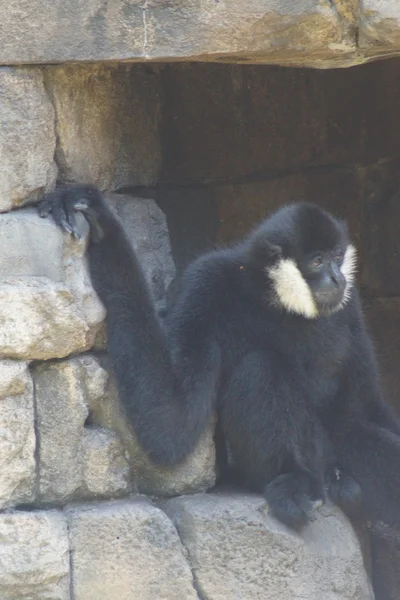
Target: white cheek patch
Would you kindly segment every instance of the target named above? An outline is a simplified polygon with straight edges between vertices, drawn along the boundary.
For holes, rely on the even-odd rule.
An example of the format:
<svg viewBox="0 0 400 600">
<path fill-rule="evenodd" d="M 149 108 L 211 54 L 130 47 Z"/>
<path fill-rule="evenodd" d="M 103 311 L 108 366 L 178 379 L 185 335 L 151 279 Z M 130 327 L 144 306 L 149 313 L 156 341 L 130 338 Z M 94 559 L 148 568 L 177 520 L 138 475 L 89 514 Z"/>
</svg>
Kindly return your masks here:
<svg viewBox="0 0 400 600">
<path fill-rule="evenodd" d="M 340 269 L 342 273 L 346 280 L 346 285 L 343 299 L 340 305 L 340 307 L 347 303 L 351 296 L 351 290 L 353 286 L 356 271 L 357 267 L 357 255 L 356 248 L 351 244 L 349 244 L 346 250 L 341 268 Z"/>
<path fill-rule="evenodd" d="M 275 266 L 266 270 L 268 275 L 272 281 L 277 298 L 277 302 L 290 312 L 296 313 L 310 319 L 318 317 L 318 311 L 310 288 L 298 268 L 295 262 L 291 259 L 283 259 Z"/>
</svg>

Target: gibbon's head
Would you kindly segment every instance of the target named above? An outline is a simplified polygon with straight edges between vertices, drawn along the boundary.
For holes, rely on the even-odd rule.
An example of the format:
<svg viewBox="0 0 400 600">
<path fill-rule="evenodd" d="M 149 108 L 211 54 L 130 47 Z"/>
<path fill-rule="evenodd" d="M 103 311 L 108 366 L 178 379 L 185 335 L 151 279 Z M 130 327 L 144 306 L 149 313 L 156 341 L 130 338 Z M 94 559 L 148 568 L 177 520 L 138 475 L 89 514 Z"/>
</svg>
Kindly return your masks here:
<svg viewBox="0 0 400 600">
<path fill-rule="evenodd" d="M 350 300 L 356 266 L 356 249 L 349 242 L 346 224 L 315 205 L 299 203 L 282 208 L 256 230 L 251 239 L 252 254 L 258 263 L 262 261 L 264 271 L 270 282 L 271 293 L 269 297 L 273 304 L 284 308 L 289 312 L 301 315 L 309 319 L 313 319 L 331 314 L 341 309 Z"/>
</svg>

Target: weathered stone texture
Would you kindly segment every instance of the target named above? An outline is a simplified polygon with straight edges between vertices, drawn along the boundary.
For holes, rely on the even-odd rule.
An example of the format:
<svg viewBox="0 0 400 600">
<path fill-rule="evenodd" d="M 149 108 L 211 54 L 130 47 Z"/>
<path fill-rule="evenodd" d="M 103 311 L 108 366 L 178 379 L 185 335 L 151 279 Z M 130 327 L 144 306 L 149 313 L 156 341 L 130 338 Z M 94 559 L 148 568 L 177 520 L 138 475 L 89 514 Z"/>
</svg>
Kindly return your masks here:
<svg viewBox="0 0 400 600">
<path fill-rule="evenodd" d="M 340 512 L 326 506 L 301 536 L 289 532 L 285 527 L 269 516 L 265 500 L 257 496 L 200 494 L 193 497 L 183 497 L 171 500 L 163 504 L 164 509 L 176 525 L 183 543 L 188 551 L 195 576 L 196 585 L 201 597 L 216 600 L 239 600 L 243 598 L 255 600 L 322 600 L 373 600 L 373 595 L 363 565 L 363 560 L 356 536 L 348 522 Z"/>
<path fill-rule="evenodd" d="M 88 407 L 103 397 L 107 375 L 98 365 L 93 357 L 85 356 L 66 361 L 44 363 L 33 370 L 36 394 L 38 442 L 39 480 L 39 501 L 49 503 L 64 503 L 71 498 L 104 497 L 119 495 L 129 490 L 129 469 L 123 448 L 116 433 L 91 426 L 85 426 L 90 412 Z"/>
<path fill-rule="evenodd" d="M 75 600 L 152 600 L 197 600 L 197 595 L 194 589 L 191 571 L 185 557 L 185 553 L 174 526 L 164 513 L 143 499 L 138 501 L 113 503 L 73 510 L 69 513 L 69 524 L 72 554 L 73 586 Z"/>
<path fill-rule="evenodd" d="M 319 67 L 350 66 L 383 54 L 396 55 L 400 49 L 400 11 L 396 0 L 369 0 L 361 4 L 356 0 L 303 0 L 299 2 L 289 2 L 285 0 L 252 0 L 244 4 L 241 0 L 222 1 L 188 0 L 182 3 L 178 0 L 132 0 L 128 5 L 121 0 L 105 5 L 98 1 L 70 4 L 67 10 L 62 0 L 35 0 L 29 3 L 18 0 L 0 0 L 0 12 L 3 16 L 0 26 L 0 62 L 4 64 L 39 63 L 52 63 L 76 61 L 157 60 L 188 60 L 231 61 Z"/>
<path fill-rule="evenodd" d="M 61 233 L 50 220 L 41 219 L 34 209 L 29 208 L 0 216 L 0 323 L 0 356 L 25 359 L 42 359 L 62 357 L 75 352 L 88 350 L 92 345 L 106 313 L 91 286 L 84 258 L 86 244 L 84 239 L 77 243 Z"/>
<path fill-rule="evenodd" d="M 55 148 L 54 113 L 52 105 L 44 87 L 42 72 L 38 69 L 21 69 L 0 68 L 0 152 L 1 160 L 0 183 L 0 213 L 36 197 L 54 184 L 57 172 L 53 157 Z M 4 6 L 0 11 L 4 15 Z"/>
<path fill-rule="evenodd" d="M 1 425 L 0 448 L 1 463 L 0 474 L 0 509 L 23 503 L 28 503 L 34 499 L 36 480 L 35 445 L 33 394 L 33 386 L 30 374 L 26 363 L 8 360 L 9 361 L 0 361 L 0 421 Z"/>
<path fill-rule="evenodd" d="M 174 57 L 187 59 L 196 57 L 202 59 L 277 63 L 284 60 L 288 64 L 327 64 L 341 59 L 345 62 L 347 57 L 354 52 L 354 39 L 352 32 L 342 26 L 330 5 L 318 0 L 308 0 L 300 3 L 284 2 L 277 2 L 273 0 L 253 0 L 245 4 L 240 0 L 233 0 L 229 3 L 192 0 L 184 3 L 176 2 L 160 2 L 149 0 L 146 13 L 147 29 L 147 43 L 145 49 L 145 57 L 152 58 Z M 309 54 L 308 59 L 305 55 L 306 47 Z"/>
<path fill-rule="evenodd" d="M 53 510 L 44 512 L 20 512 L 0 515 L 0 599 L 5 600 L 70 600 L 69 569 L 69 550 L 67 525 L 63 516 Z"/>
<path fill-rule="evenodd" d="M 24 62 L 30 64 L 39 62 L 46 63 L 66 62 L 70 60 L 118 60 L 141 55 L 144 41 L 142 0 L 130 0 L 128 4 L 123 0 L 105 4 L 99 1 L 65 3 L 64 0 L 37 0 L 33 1 L 9 0 L 0 0 L 0 13 L 3 17 L 0 26 L 1 51 L 0 56 L 0 63 L 20 64 Z"/>
<path fill-rule="evenodd" d="M 36 0 L 29 2 L 18 0 L 0 0 L 0 11 L 3 17 L 0 23 L 0 60 L 1 64 L 52 63 L 75 61 L 176 60 L 229 61 L 319 67 L 351 66 L 381 55 L 398 55 L 400 51 L 400 11 L 397 0 L 366 0 L 362 3 L 357 0 L 304 0 L 297 2 L 282 0 L 251 0 L 244 4 L 242 0 L 219 1 L 197 0 L 132 0 L 127 4 L 121 0 L 106 5 L 98 0 L 82 3 L 70 3 L 67 9 L 63 0 Z"/>
<path fill-rule="evenodd" d="M 161 90 L 156 68 L 147 68 L 141 65 L 120 65 L 111 67 L 106 65 L 82 65 L 50 67 L 45 70 L 46 87 L 53 99 L 56 115 L 57 144 L 56 157 L 62 180 L 72 182 L 94 182 L 104 189 L 115 189 L 130 185 L 150 185 L 156 182 L 161 159 L 160 139 L 158 133 L 160 117 Z"/>
<path fill-rule="evenodd" d="M 373 57 L 386 56 L 393 54 L 399 54 L 400 44 L 400 7 L 397 0 L 362 0 L 362 11 L 360 15 L 358 44 L 362 55 L 373 58 Z"/>
<path fill-rule="evenodd" d="M 110 194 L 107 197 L 111 208 L 122 224 L 139 258 L 155 301 L 160 304 L 166 299 L 169 287 L 175 275 L 175 267 L 171 252 L 169 236 L 165 215 L 157 206 L 154 200 L 149 199 Z"/>
</svg>

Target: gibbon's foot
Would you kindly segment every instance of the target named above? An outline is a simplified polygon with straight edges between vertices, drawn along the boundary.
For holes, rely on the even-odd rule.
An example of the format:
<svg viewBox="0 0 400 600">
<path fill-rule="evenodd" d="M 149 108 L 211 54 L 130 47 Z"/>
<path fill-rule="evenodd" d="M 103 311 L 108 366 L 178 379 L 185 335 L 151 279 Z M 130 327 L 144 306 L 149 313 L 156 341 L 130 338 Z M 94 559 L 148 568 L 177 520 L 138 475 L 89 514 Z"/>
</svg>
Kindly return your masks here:
<svg viewBox="0 0 400 600">
<path fill-rule="evenodd" d="M 96 243 L 103 239 L 104 233 L 99 220 L 103 205 L 103 199 L 100 191 L 96 186 L 88 185 L 78 185 L 80 186 L 62 187 L 58 188 L 53 192 L 45 195 L 38 205 L 38 211 L 40 216 L 44 218 L 51 214 L 57 226 L 77 239 L 80 238 L 75 216 L 75 212 L 82 212 L 90 224 L 92 242 Z"/>
<path fill-rule="evenodd" d="M 290 528 L 296 530 L 300 530 L 312 520 L 311 515 L 313 510 L 325 503 L 325 498 L 322 487 L 309 477 L 306 473 L 299 472 L 279 475 L 267 485 L 264 491 L 264 495 L 268 503 L 272 513 L 276 518 Z"/>
<path fill-rule="evenodd" d="M 346 474 L 339 468 L 334 468 L 329 473 L 327 477 L 327 493 L 332 502 L 336 505 L 349 517 L 353 519 L 358 519 L 362 518 L 363 497 L 360 485 L 350 476 Z"/>
</svg>

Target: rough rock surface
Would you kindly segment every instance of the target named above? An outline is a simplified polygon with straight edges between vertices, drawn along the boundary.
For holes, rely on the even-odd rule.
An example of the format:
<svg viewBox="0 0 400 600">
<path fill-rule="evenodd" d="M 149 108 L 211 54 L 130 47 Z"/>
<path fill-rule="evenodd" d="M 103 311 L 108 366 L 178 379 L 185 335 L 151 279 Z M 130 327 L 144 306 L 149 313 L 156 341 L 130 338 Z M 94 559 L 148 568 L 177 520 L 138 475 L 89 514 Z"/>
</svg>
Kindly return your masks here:
<svg viewBox="0 0 400 600">
<path fill-rule="evenodd" d="M 5 600 L 70 600 L 69 561 L 69 548 L 67 526 L 65 518 L 55 511 L 19 512 L 12 514 L 0 514 L 0 599 Z"/>
<path fill-rule="evenodd" d="M 114 213 L 120 220 L 140 260 L 155 301 L 160 307 L 165 300 L 171 283 L 175 275 L 175 268 L 171 252 L 169 236 L 165 215 L 157 206 L 154 200 L 149 199 L 109 194 L 107 198 Z"/>
<path fill-rule="evenodd" d="M 57 172 L 53 159 L 55 147 L 54 110 L 44 87 L 41 70 L 0 68 L 0 153 L 1 159 L 0 182 L 0 213 L 36 197 L 54 184 Z"/>
<path fill-rule="evenodd" d="M 193 497 L 183 497 L 170 500 L 162 505 L 177 527 L 181 539 L 188 551 L 194 574 L 196 585 L 201 597 L 216 600 L 239 600 L 243 598 L 255 600 L 339 600 L 373 600 L 373 595 L 363 565 L 363 560 L 357 539 L 349 523 L 339 511 L 326 506 L 300 537 L 292 533 L 270 516 L 264 499 L 254 496 L 214 494 L 204 495 L 200 494 Z"/>
<path fill-rule="evenodd" d="M 0 357 L 30 359 L 42 359 L 57 358 L 89 349 L 92 345 L 105 315 L 104 309 L 91 287 L 84 258 L 85 240 L 76 242 L 60 232 L 50 220 L 41 219 L 32 207 L 0 215 L 0 323 Z"/>
<path fill-rule="evenodd" d="M 36 444 L 34 426 L 33 386 L 27 363 L 8 360 L 0 361 L 0 421 L 1 425 L 0 446 L 1 465 L 0 472 L 0 508 L 4 508 L 18 504 L 32 502 L 34 498 L 36 480 L 35 449 Z"/>
<path fill-rule="evenodd" d="M 57 143 L 56 158 L 62 180 L 70 182 L 95 182 L 103 189 L 111 190 L 129 185 L 151 185 L 156 182 L 161 160 L 161 152 L 159 132 L 161 113 L 161 80 L 155 67 L 150 69 L 142 65 L 123 64 L 111 66 L 97 65 L 63 65 L 45 69 L 46 87 L 53 101 L 56 115 Z"/>
<path fill-rule="evenodd" d="M 53 63 L 74 61 L 157 60 L 163 59 L 236 61 L 323 67 L 357 64 L 375 56 L 399 54 L 400 48 L 400 10 L 397 0 L 331 0 L 304 0 L 297 2 L 282 0 L 251 0 L 244 4 L 242 0 L 185 0 L 131 0 L 128 4 L 122 0 L 117 0 L 110 4 L 96 0 L 69 4 L 67 9 L 64 0 L 34 0 L 30 2 L 19 0 L 0 0 L 0 13 L 3 17 L 0 23 L 0 60 L 1 64 L 42 63 Z"/>
<path fill-rule="evenodd" d="M 118 496 L 129 490 L 129 469 L 124 450 L 116 433 L 109 430 L 104 430 L 87 423 L 89 412 L 89 406 L 103 396 L 107 374 L 98 366 L 94 357 L 84 356 L 65 361 L 44 363 L 33 370 L 36 394 L 38 443 L 39 479 L 39 501 L 49 503 L 63 503 L 73 498 Z"/>
<path fill-rule="evenodd" d="M 131 502 L 119 502 L 74 509 L 68 514 L 72 554 L 74 600 L 135 600 L 196 600 L 197 596 L 193 584 L 192 574 L 176 530 L 164 513 L 143 499 Z"/>
<path fill-rule="evenodd" d="M 397 0 L 362 0 L 362 11 L 360 15 L 358 44 L 360 49 L 360 54 L 372 58 L 382 56 L 386 57 L 391 54 L 398 54 L 400 46 L 400 7 Z"/>
</svg>

